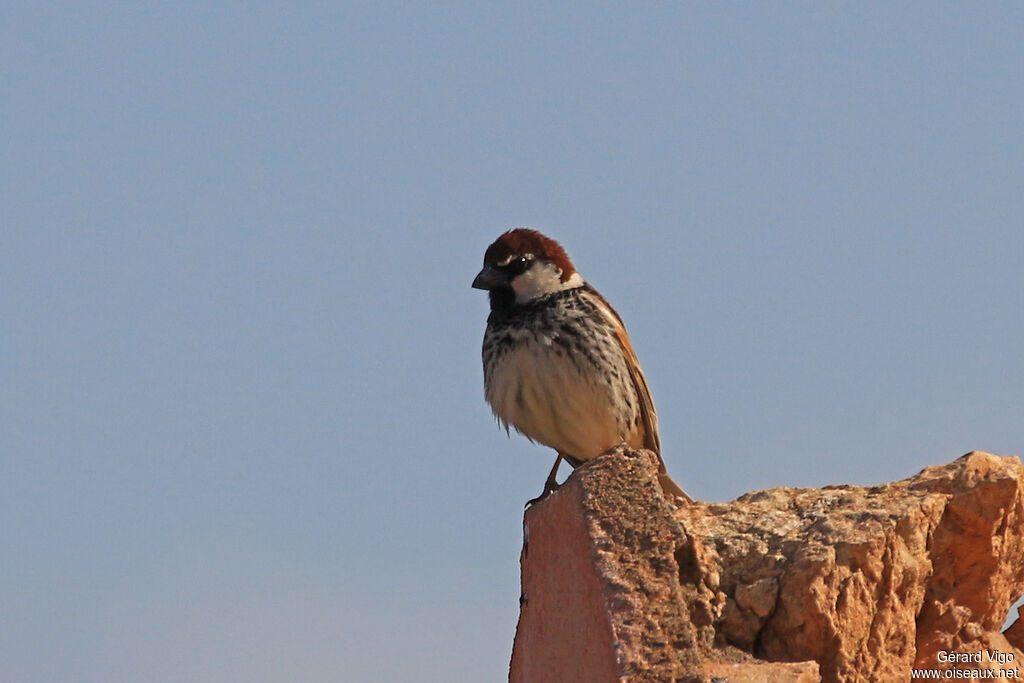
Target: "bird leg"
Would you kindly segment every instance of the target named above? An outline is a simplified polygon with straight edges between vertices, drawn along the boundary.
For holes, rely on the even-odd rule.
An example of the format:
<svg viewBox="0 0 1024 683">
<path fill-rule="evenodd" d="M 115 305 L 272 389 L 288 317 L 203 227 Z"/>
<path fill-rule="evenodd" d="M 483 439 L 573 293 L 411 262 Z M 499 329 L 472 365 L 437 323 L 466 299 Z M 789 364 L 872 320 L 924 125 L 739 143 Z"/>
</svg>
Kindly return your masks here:
<svg viewBox="0 0 1024 683">
<path fill-rule="evenodd" d="M 556 482 L 557 471 L 565 455 L 559 452 L 552 468 L 545 482 L 544 488 L 541 494 L 537 497 L 529 500 L 524 506 L 528 508 L 547 497 L 551 493 L 557 490 L 560 485 Z"/>
</svg>

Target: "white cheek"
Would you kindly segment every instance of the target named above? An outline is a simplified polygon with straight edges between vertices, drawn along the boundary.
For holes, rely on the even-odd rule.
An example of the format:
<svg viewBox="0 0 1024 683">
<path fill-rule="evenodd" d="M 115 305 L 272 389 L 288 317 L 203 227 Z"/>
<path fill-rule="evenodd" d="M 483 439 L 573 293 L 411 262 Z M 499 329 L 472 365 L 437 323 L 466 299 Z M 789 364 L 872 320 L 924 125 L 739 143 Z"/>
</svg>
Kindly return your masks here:
<svg viewBox="0 0 1024 683">
<path fill-rule="evenodd" d="M 553 264 L 537 263 L 527 271 L 512 280 L 511 285 L 516 294 L 517 303 L 525 303 L 542 296 L 564 290 L 582 286 L 583 281 L 579 273 L 573 273 L 564 283 L 561 279 L 562 270 Z"/>
</svg>

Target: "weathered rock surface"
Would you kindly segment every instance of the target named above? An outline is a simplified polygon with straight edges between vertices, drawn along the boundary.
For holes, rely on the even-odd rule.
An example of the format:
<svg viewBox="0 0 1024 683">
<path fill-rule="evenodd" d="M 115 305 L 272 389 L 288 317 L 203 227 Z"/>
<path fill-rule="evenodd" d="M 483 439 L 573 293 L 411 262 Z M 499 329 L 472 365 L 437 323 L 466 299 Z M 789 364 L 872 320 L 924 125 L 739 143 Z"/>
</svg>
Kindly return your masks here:
<svg viewBox="0 0 1024 683">
<path fill-rule="evenodd" d="M 660 494 L 652 454 L 621 448 L 607 453 L 578 469 L 558 492 L 526 511 L 522 560 L 523 600 L 509 675 L 513 682 L 554 681 L 910 681 L 912 669 L 1014 669 L 1024 678 L 1024 623 L 999 633 L 1010 606 L 1024 592 L 1024 468 L 1018 458 L 972 453 L 902 481 L 873 487 L 833 486 L 817 489 L 775 489 L 747 494 L 728 504 L 697 502 L 676 508 Z M 941 653 L 969 654 L 967 662 Z"/>
</svg>

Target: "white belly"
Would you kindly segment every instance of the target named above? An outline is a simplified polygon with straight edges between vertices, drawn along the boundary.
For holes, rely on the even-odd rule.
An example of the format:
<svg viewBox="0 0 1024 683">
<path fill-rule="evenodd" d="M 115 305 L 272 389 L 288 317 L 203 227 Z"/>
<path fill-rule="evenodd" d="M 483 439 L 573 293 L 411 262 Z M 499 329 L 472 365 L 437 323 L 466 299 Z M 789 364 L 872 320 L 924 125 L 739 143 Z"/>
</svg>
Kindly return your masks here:
<svg viewBox="0 0 1024 683">
<path fill-rule="evenodd" d="M 617 421 L 616 414 L 630 413 L 629 408 L 616 410 L 615 405 L 637 405 L 626 393 L 633 391 L 632 387 L 602 376 L 596 372 L 581 373 L 575 363 L 565 355 L 558 355 L 558 347 L 534 343 L 516 347 L 502 356 L 486 379 L 486 398 L 495 414 L 506 426 L 510 425 L 529 438 L 579 460 L 586 460 L 624 441 L 633 446 L 642 446 L 633 414 Z M 623 367 L 621 377 L 627 370 Z"/>
</svg>

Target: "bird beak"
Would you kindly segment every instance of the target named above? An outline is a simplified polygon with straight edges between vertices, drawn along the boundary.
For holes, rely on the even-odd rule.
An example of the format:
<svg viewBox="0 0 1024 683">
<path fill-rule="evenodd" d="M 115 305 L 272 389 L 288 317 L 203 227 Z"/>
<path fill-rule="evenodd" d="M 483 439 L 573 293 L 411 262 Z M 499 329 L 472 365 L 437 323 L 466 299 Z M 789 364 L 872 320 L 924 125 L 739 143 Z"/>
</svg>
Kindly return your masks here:
<svg viewBox="0 0 1024 683">
<path fill-rule="evenodd" d="M 489 290 L 502 285 L 507 285 L 508 281 L 505 273 L 490 265 L 485 265 L 473 281 L 472 287 L 478 289 Z"/>
</svg>

